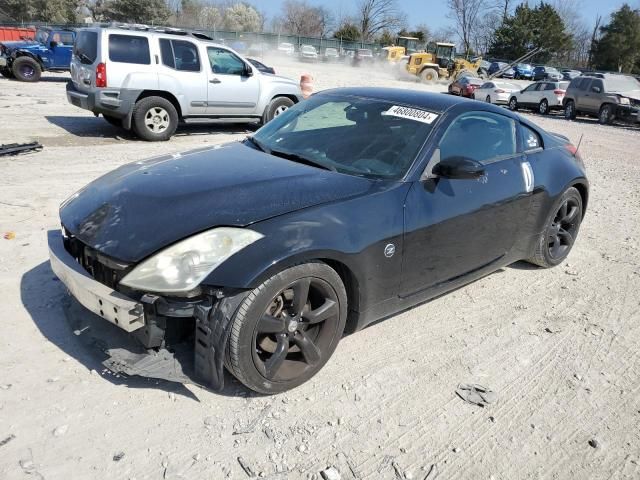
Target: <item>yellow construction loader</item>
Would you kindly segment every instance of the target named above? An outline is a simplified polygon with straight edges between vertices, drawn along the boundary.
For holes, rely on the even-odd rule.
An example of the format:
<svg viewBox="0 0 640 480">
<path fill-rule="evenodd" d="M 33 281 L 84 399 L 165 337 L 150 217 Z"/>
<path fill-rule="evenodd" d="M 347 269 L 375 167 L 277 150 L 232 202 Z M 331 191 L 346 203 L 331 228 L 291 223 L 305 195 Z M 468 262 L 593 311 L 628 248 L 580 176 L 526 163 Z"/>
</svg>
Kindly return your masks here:
<svg viewBox="0 0 640 480">
<path fill-rule="evenodd" d="M 455 44 L 449 43 L 435 42 L 428 45 L 426 52 L 422 52 L 412 53 L 406 66 L 406 70 L 411 74 L 418 76 L 424 81 L 435 81 L 441 78 L 446 79 L 455 79 L 463 75 L 468 75 L 479 76 L 479 69 L 483 58 L 479 57 L 473 63 L 463 58 L 456 58 Z"/>
</svg>

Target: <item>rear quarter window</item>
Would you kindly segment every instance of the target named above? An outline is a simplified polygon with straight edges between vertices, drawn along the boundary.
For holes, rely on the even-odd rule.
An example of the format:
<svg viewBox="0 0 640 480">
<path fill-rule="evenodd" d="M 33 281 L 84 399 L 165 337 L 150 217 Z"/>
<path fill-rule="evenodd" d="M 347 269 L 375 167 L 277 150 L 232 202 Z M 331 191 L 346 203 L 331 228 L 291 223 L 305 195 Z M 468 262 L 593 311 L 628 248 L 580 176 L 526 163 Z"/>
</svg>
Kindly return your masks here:
<svg viewBox="0 0 640 480">
<path fill-rule="evenodd" d="M 148 41 L 147 37 L 113 34 L 109 36 L 109 59 L 114 62 L 150 65 L 150 54 Z"/>
<path fill-rule="evenodd" d="M 73 50 L 74 55 L 79 59 L 81 63 L 88 64 L 94 63 L 97 57 L 97 44 L 98 36 L 97 32 L 89 31 L 79 31 L 76 37 Z"/>
<path fill-rule="evenodd" d="M 538 149 L 543 148 L 542 140 L 539 134 L 530 128 L 525 125 L 521 124 L 523 139 L 524 151 L 530 151 Z"/>
</svg>

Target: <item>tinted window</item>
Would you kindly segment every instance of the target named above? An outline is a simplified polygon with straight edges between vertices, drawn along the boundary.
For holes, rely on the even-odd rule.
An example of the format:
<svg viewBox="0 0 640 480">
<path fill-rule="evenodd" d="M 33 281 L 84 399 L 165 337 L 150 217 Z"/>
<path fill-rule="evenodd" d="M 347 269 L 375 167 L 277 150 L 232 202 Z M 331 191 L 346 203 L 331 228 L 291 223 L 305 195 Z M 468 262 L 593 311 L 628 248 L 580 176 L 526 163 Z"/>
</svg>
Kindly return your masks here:
<svg viewBox="0 0 640 480">
<path fill-rule="evenodd" d="M 555 84 L 549 83 L 547 83 L 544 89 L 547 90 L 555 90 L 556 88 Z"/>
<path fill-rule="evenodd" d="M 533 150 L 538 148 L 542 148 L 542 141 L 539 135 L 534 131 L 525 125 L 521 125 L 523 130 L 524 142 L 524 147 L 525 151 L 529 150 Z"/>
<path fill-rule="evenodd" d="M 161 39 L 160 44 L 162 63 L 167 66 L 182 71 L 191 71 L 200 72 L 200 62 L 197 47 L 192 43 L 187 41 L 177 40 Z"/>
<path fill-rule="evenodd" d="M 245 64 L 241 59 L 231 52 L 227 50 L 214 47 L 208 47 L 207 51 L 211 67 L 213 73 L 227 74 L 232 75 L 242 75 L 245 70 Z"/>
<path fill-rule="evenodd" d="M 113 34 L 109 36 L 109 60 L 116 62 L 135 64 L 150 64 L 150 55 L 148 41 L 146 37 Z"/>
<path fill-rule="evenodd" d="M 578 79 L 574 82 L 576 82 L 575 88 L 577 88 L 580 90 L 586 90 L 588 87 L 590 83 L 591 79 L 587 77 L 582 78 Z"/>
<path fill-rule="evenodd" d="M 97 55 L 97 40 L 98 36 L 97 32 L 89 31 L 79 31 L 76 38 L 73 51 L 74 55 L 84 64 L 92 64 L 95 62 Z"/>
<path fill-rule="evenodd" d="M 595 91 L 594 88 L 598 88 L 600 92 L 603 92 L 604 90 L 604 84 L 602 80 L 598 79 L 594 79 L 591 84 L 590 90 Z"/>
<path fill-rule="evenodd" d="M 450 125 L 440 143 L 440 156 L 443 160 L 452 157 L 465 157 L 482 162 L 487 162 L 516 154 L 516 126 L 513 120 L 502 115 L 480 112 L 470 112 L 462 115 Z"/>
</svg>

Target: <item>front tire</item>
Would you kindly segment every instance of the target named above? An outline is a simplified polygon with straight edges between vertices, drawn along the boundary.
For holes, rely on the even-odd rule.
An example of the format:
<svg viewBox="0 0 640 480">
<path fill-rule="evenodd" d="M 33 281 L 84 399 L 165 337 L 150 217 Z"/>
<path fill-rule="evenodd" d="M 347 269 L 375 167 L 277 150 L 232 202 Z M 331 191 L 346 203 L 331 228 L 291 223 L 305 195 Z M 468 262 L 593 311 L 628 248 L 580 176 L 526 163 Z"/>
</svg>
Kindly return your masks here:
<svg viewBox="0 0 640 480">
<path fill-rule="evenodd" d="M 42 70 L 39 63 L 30 57 L 22 56 L 24 57 L 19 57 L 14 60 L 12 66 L 12 72 L 17 80 L 25 82 L 38 82 L 40 79 L 42 74 Z"/>
<path fill-rule="evenodd" d="M 132 116 L 133 124 L 135 133 L 141 138 L 147 141 L 165 141 L 170 139 L 177 129 L 178 121 L 178 114 L 176 109 L 170 101 L 162 97 L 155 96 L 151 96 L 142 99 L 135 104 Z"/>
<path fill-rule="evenodd" d="M 513 111 L 517 111 L 518 109 L 518 103 L 516 97 L 511 97 L 510 101 L 509 102 L 509 109 Z"/>
<path fill-rule="evenodd" d="M 602 125 L 606 125 L 611 123 L 614 117 L 613 112 L 612 106 L 608 104 L 604 104 L 600 109 L 598 118 L 598 122 Z"/>
<path fill-rule="evenodd" d="M 267 123 L 294 105 L 294 102 L 290 98 L 286 97 L 277 97 L 273 98 L 266 108 L 263 114 L 262 121 L 262 125 Z"/>
<path fill-rule="evenodd" d="M 241 382 L 250 389 L 263 394 L 275 394 L 297 387 L 311 378 L 325 365 L 334 351 L 343 333 L 347 315 L 347 299 L 345 287 L 336 271 L 324 263 L 314 262 L 290 267 L 267 280 L 251 292 L 239 307 L 233 319 L 227 347 L 227 369 Z"/>
<path fill-rule="evenodd" d="M 487 96 L 485 100 L 486 103 L 492 103 L 491 101 L 491 97 L 489 96 Z"/>
<path fill-rule="evenodd" d="M 554 267 L 564 261 L 570 252 L 577 237 L 583 214 L 583 207 L 582 198 L 576 187 L 569 187 L 554 205 L 547 219 L 544 230 L 539 237 L 534 255 L 526 261 L 544 268 Z"/>
</svg>

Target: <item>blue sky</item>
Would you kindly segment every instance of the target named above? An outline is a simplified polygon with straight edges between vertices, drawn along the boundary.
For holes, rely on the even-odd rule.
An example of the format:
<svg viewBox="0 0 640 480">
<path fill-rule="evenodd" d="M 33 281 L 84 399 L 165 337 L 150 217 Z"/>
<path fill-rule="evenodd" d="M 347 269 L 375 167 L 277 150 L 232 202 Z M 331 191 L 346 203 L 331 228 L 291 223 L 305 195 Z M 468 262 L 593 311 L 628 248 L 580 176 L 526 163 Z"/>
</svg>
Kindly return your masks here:
<svg viewBox="0 0 640 480">
<path fill-rule="evenodd" d="M 423 23 L 429 26 L 433 30 L 446 26 L 451 22 L 445 17 L 448 11 L 444 0 L 397 0 L 400 6 L 409 16 L 409 20 L 412 25 Z M 593 24 L 597 15 L 601 14 L 606 22 L 609 14 L 621 6 L 626 1 L 622 0 L 577 0 L 583 17 L 589 25 Z M 355 6 L 358 0 L 306 0 L 313 5 L 323 5 L 333 11 L 346 16 L 355 12 Z M 278 14 L 285 0 L 254 0 L 254 5 L 267 14 L 270 19 Z M 637 5 L 637 0 L 630 0 L 626 2 L 632 5 Z M 536 4 L 537 0 L 531 0 L 529 4 Z"/>
</svg>

